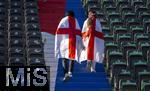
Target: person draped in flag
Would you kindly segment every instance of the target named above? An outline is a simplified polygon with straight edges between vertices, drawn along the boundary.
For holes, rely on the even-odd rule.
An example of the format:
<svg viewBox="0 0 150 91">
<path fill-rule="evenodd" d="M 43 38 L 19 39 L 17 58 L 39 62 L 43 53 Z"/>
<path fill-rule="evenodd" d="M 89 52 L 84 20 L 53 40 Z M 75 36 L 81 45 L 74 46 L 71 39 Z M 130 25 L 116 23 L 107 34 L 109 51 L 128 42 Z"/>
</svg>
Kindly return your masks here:
<svg viewBox="0 0 150 91">
<path fill-rule="evenodd" d="M 67 15 L 62 19 L 61 20 L 57 28 L 56 34 L 55 37 L 55 56 L 56 60 L 62 59 L 62 64 L 64 71 L 64 75 L 65 75 L 63 80 L 65 81 L 69 80 L 70 77 L 72 77 L 73 67 L 75 59 L 77 61 L 79 61 L 79 57 L 82 49 L 84 47 L 82 42 L 81 31 L 80 27 L 78 23 L 77 19 L 76 19 L 73 11 L 69 11 L 65 14 Z"/>
<path fill-rule="evenodd" d="M 88 17 L 85 21 L 83 25 L 82 31 L 82 35 L 83 43 L 85 47 L 85 49 L 83 53 L 82 51 L 81 60 L 82 61 L 87 60 L 87 66 L 88 70 L 90 70 L 92 72 L 96 72 L 95 69 L 96 62 L 102 62 L 104 53 L 104 34 L 102 32 L 100 21 L 96 18 L 96 14 L 95 11 L 91 10 L 90 9 L 88 13 Z"/>
</svg>

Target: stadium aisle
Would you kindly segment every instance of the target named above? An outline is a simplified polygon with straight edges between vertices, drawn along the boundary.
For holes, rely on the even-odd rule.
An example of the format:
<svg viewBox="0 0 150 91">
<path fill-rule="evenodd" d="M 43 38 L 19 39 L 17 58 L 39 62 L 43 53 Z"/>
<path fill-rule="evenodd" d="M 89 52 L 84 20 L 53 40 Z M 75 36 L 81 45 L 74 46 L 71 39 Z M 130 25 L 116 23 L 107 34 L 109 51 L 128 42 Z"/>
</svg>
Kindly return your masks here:
<svg viewBox="0 0 150 91">
<path fill-rule="evenodd" d="M 108 81 L 106 74 L 104 70 L 103 64 L 97 64 L 96 67 L 97 72 L 95 73 L 91 73 L 87 72 L 86 68 L 85 70 L 86 64 L 86 62 L 84 62 L 81 64 L 80 64 L 76 62 L 75 61 L 74 70 L 73 77 L 70 81 L 65 83 L 65 82 L 61 81 L 63 80 L 63 72 L 61 62 L 60 60 L 58 64 L 57 75 L 55 89 L 55 91 L 112 91 L 112 90 Z M 66 12 L 68 10 L 73 10 L 75 13 L 75 15 L 79 22 L 80 27 L 82 27 L 83 23 L 86 18 L 85 16 L 85 12 L 83 8 L 82 9 L 82 5 L 81 0 L 67 0 L 66 8 Z"/>
</svg>

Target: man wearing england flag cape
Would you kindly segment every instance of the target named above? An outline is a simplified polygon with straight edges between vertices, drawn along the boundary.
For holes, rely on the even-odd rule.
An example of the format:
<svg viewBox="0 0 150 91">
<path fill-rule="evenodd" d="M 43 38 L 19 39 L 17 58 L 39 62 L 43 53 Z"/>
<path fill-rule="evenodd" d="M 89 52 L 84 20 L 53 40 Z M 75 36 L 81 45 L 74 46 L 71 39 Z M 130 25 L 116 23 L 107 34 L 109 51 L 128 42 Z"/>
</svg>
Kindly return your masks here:
<svg viewBox="0 0 150 91">
<path fill-rule="evenodd" d="M 72 77 L 73 67 L 75 59 L 77 61 L 79 61 L 79 57 L 81 52 L 83 48 L 83 45 L 81 36 L 81 32 L 80 27 L 77 20 L 74 16 L 74 12 L 72 11 L 68 11 L 66 16 L 61 20 L 57 28 L 56 34 L 55 37 L 55 56 L 56 60 L 59 60 L 61 58 L 62 63 L 64 71 L 64 75 L 65 75 L 63 80 L 66 81 L 71 77 Z M 66 61 L 69 61 L 69 64 L 67 64 L 68 62 Z"/>
<path fill-rule="evenodd" d="M 85 21 L 83 25 L 82 31 L 82 35 L 83 43 L 85 47 L 85 49 L 86 50 L 82 51 L 80 59 L 80 62 L 87 60 L 87 66 L 88 70 L 90 70 L 92 72 L 96 72 L 95 69 L 96 62 L 100 62 L 100 64 L 103 60 L 104 50 L 104 33 L 103 35 L 100 22 L 97 18 L 96 20 L 96 15 L 95 11 L 91 10 L 90 9 L 88 13 L 88 17 Z"/>
</svg>

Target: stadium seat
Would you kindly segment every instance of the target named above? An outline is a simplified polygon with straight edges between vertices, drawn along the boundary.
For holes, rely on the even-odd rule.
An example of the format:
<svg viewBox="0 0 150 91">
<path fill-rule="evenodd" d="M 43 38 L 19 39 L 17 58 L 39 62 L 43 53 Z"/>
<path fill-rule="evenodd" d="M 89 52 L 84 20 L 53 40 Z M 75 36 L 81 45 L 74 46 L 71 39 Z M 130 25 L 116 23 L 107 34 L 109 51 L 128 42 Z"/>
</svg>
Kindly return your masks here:
<svg viewBox="0 0 150 91">
<path fill-rule="evenodd" d="M 15 9 L 10 9 L 9 13 L 10 11 L 9 15 L 12 16 L 12 15 L 15 16 L 13 15 L 20 16 L 18 15 L 22 16 L 23 14 L 23 10 L 19 8 L 13 8 Z"/>
<path fill-rule="evenodd" d="M 42 48 L 28 48 L 27 51 L 27 59 L 34 57 L 33 58 L 39 57 L 37 58 L 43 58 L 44 56 L 44 54 L 42 53 L 44 53 Z"/>
<path fill-rule="evenodd" d="M 33 16 L 31 15 L 35 16 L 38 16 L 38 10 L 36 9 L 25 9 L 25 16 L 31 16 L 29 15 Z"/>
<path fill-rule="evenodd" d="M 138 61 L 134 61 L 133 66 L 132 64 L 133 68 L 132 66 L 133 70 L 135 79 L 138 80 L 138 73 L 144 71 L 146 69 L 148 69 L 148 64 L 147 60 L 136 60 Z"/>
<path fill-rule="evenodd" d="M 126 34 L 118 34 L 117 37 L 117 42 L 120 44 L 124 42 L 131 42 L 132 40 L 132 35 L 128 33 Z"/>
<path fill-rule="evenodd" d="M 139 26 L 135 25 L 137 26 L 130 26 L 130 30 L 132 34 L 132 36 L 133 36 L 138 33 L 139 34 L 144 34 L 146 32 L 144 28 L 142 27 L 144 26 Z"/>
<path fill-rule="evenodd" d="M 124 56 L 125 54 L 125 58 L 126 60 L 127 51 L 132 50 L 136 50 L 136 43 L 132 42 L 122 42 L 121 44 L 121 48 L 123 51 Z"/>
<path fill-rule="evenodd" d="M 28 47 L 26 48 L 42 48 L 43 47 L 42 42 L 42 40 L 34 39 L 30 39 L 25 42 L 27 42 L 26 46 Z"/>
<path fill-rule="evenodd" d="M 23 40 L 19 38 L 17 39 L 9 39 L 8 42 L 8 47 L 17 47 L 15 48 L 19 47 L 24 48 L 25 46 L 25 40 Z"/>
<path fill-rule="evenodd" d="M 22 67 L 26 66 L 26 62 L 25 58 L 21 57 L 10 57 L 9 60 L 9 66 L 17 66 Z"/>
<path fill-rule="evenodd" d="M 127 52 L 127 62 L 130 68 L 131 68 L 134 63 L 139 60 L 143 60 L 143 56 L 142 51 L 134 50 L 130 50 L 128 51 Z"/>
<path fill-rule="evenodd" d="M 138 46 L 140 50 L 142 50 L 143 55 L 146 60 L 147 56 L 147 52 L 150 48 L 150 42 L 139 42 L 139 45 Z"/>
<path fill-rule="evenodd" d="M 18 16 L 14 15 L 16 16 L 10 16 L 9 19 L 10 17 L 9 22 L 12 23 L 23 23 L 24 21 L 22 17 L 23 16 Z"/>
<path fill-rule="evenodd" d="M 134 41 L 138 43 L 144 41 L 146 42 L 149 41 L 150 35 L 148 34 L 135 34 L 134 37 Z"/>
<path fill-rule="evenodd" d="M 126 34 L 128 31 L 126 27 L 125 26 L 117 25 L 119 26 L 114 26 L 113 29 L 113 34 Z"/>
<path fill-rule="evenodd" d="M 13 47 L 11 48 L 9 48 L 8 51 L 8 57 L 25 57 L 25 52 L 24 48 L 18 47 L 17 48 Z"/>
<path fill-rule="evenodd" d="M 10 23 L 8 26 L 9 31 L 23 31 L 23 24 L 17 23 Z"/>
<path fill-rule="evenodd" d="M 38 7 L 36 2 L 26 2 L 25 5 L 25 9 L 37 9 Z"/>
<path fill-rule="evenodd" d="M 115 35 L 113 34 L 105 34 L 104 37 L 105 41 L 115 41 Z"/>
<path fill-rule="evenodd" d="M 150 72 L 146 70 L 143 71 L 138 73 L 138 80 L 137 80 L 140 88 L 141 87 L 142 87 L 140 83 L 141 83 L 142 80 L 150 80 Z"/>
<path fill-rule="evenodd" d="M 149 91 L 150 89 L 150 80 L 142 80 L 141 83 L 141 91 Z"/>
<path fill-rule="evenodd" d="M 132 76 L 131 71 L 130 71 L 126 69 L 122 69 L 121 72 L 114 77 L 114 87 L 117 91 L 118 90 L 120 86 L 119 85 L 122 79 L 123 80 L 131 80 L 132 78 Z"/>
<path fill-rule="evenodd" d="M 27 24 L 26 24 L 25 28 L 27 32 L 30 31 L 40 31 L 40 27 L 39 24 L 35 23 L 29 23 Z"/>
<path fill-rule="evenodd" d="M 30 15 L 31 16 L 26 16 L 25 19 L 25 23 L 39 23 L 39 19 L 38 16 L 34 16 Z"/>
<path fill-rule="evenodd" d="M 132 80 L 121 80 L 120 85 L 120 91 L 137 91 L 138 89 L 138 87 L 136 81 Z"/>
<path fill-rule="evenodd" d="M 10 4 L 10 8 L 13 9 L 22 8 L 23 5 L 22 4 L 20 1 L 11 1 Z"/>
<path fill-rule="evenodd" d="M 34 58 L 36 57 L 32 57 L 28 59 L 28 65 L 31 66 L 45 66 L 45 62 L 44 59 L 38 57 Z"/>
</svg>

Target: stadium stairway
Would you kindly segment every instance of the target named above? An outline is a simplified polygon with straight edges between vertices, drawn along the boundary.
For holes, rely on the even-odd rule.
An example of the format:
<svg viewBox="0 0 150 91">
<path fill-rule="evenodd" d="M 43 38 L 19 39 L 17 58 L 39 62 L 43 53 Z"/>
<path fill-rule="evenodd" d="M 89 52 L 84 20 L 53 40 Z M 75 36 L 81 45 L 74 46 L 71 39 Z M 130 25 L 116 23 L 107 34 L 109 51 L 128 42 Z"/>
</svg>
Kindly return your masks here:
<svg viewBox="0 0 150 91">
<path fill-rule="evenodd" d="M 65 82 L 62 81 L 64 76 L 61 63 L 61 59 L 58 63 L 57 76 L 56 80 L 55 91 L 112 91 L 111 86 L 110 88 L 109 80 L 108 80 L 104 70 L 103 64 L 97 64 L 96 67 L 97 72 L 95 73 L 91 73 L 86 70 L 86 62 L 84 62 L 80 64 L 77 62 L 75 62 L 73 76 L 70 80 L 71 81 Z M 82 9 L 82 5 L 81 0 L 67 0 L 66 8 L 66 12 L 68 10 L 73 10 L 75 13 L 75 15 L 79 23 L 80 27 L 82 26 L 85 19 L 86 19 L 85 14 L 85 12 L 83 8 Z"/>
<path fill-rule="evenodd" d="M 96 67 L 97 72 L 95 73 L 91 73 L 86 70 L 86 63 L 84 62 L 80 64 L 76 62 L 75 63 L 74 69 L 73 78 L 71 78 L 69 82 L 64 82 L 62 81 L 64 76 L 63 73 L 61 62 L 62 61 L 55 61 L 54 54 L 54 38 L 55 38 L 54 34 L 58 24 L 61 18 L 64 16 L 65 10 L 73 10 L 75 13 L 75 15 L 79 22 L 80 27 L 82 27 L 84 20 L 86 19 L 84 10 L 82 7 L 82 5 L 81 0 L 47 0 L 47 2 L 42 2 L 45 0 L 39 0 L 39 13 L 41 28 L 42 32 L 42 36 L 44 43 L 44 54 L 47 67 L 48 66 L 50 66 L 50 91 L 85 91 L 83 90 L 90 91 L 112 91 L 109 82 L 105 73 L 104 68 L 102 64 L 97 64 Z"/>
</svg>

